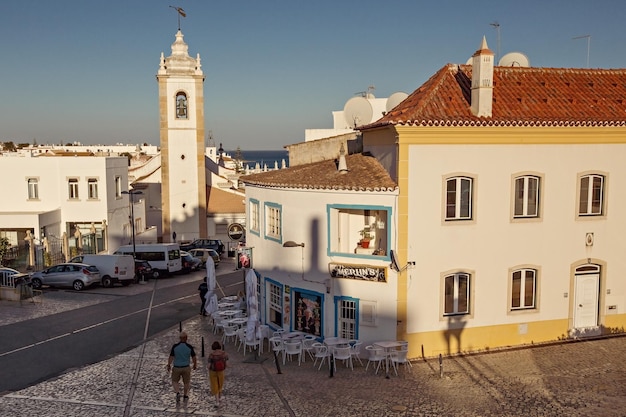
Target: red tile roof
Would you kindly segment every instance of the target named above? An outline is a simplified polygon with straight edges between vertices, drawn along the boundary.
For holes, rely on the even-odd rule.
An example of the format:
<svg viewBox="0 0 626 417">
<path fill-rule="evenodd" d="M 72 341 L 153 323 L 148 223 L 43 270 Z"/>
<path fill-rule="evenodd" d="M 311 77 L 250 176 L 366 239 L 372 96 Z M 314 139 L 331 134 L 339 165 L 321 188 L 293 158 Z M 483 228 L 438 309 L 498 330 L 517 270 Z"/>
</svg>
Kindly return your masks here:
<svg viewBox="0 0 626 417">
<path fill-rule="evenodd" d="M 478 125 L 491 126 L 626 126 L 626 69 L 574 69 L 515 67 L 494 67 L 493 108 L 492 117 L 477 117 L 472 114 L 470 108 L 472 65 L 449 65 L 441 69 L 432 77 L 397 106 L 376 122 L 360 129 L 364 130 L 387 125 L 460 126 Z"/>
<path fill-rule="evenodd" d="M 274 188 L 317 189 L 363 191 L 391 191 L 396 189 L 397 185 L 391 178 L 386 170 L 374 157 L 362 154 L 345 155 L 348 172 L 342 173 L 337 170 L 337 160 L 328 160 L 260 173 L 243 176 L 239 179 L 249 185 Z"/>
<path fill-rule="evenodd" d="M 245 213 L 245 206 L 243 203 L 245 196 L 235 193 L 222 190 L 217 187 L 209 187 L 207 189 L 207 214 L 241 213 Z"/>
</svg>

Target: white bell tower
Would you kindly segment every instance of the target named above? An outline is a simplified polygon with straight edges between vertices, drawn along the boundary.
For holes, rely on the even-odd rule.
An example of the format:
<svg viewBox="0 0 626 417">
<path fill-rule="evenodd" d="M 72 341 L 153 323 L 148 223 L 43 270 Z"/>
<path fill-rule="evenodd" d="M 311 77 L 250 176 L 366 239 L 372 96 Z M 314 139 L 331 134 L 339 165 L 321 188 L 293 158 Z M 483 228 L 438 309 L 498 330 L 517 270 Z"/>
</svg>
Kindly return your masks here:
<svg viewBox="0 0 626 417">
<path fill-rule="evenodd" d="M 196 239 L 207 235 L 207 201 L 204 147 L 204 103 L 203 88 L 204 76 L 201 69 L 200 56 L 193 58 L 188 55 L 188 45 L 184 42 L 182 33 L 179 28 L 174 42 L 171 46 L 172 54 L 166 58 L 162 52 L 157 77 L 159 98 L 161 165 L 162 195 L 162 230 L 164 242 Z"/>
</svg>

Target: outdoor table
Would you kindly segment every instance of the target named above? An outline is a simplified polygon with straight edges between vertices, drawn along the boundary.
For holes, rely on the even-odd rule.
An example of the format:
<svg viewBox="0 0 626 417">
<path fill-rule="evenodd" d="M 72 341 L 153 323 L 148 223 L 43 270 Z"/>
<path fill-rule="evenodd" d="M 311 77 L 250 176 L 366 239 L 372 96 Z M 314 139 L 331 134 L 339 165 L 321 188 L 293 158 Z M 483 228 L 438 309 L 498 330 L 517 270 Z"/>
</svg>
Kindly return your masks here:
<svg viewBox="0 0 626 417">
<path fill-rule="evenodd" d="M 225 320 L 229 323 L 234 324 L 240 327 L 244 324 L 246 324 L 248 320 L 248 318 L 244 317 L 238 317 L 234 318 Z"/>
<path fill-rule="evenodd" d="M 349 344 L 349 339 L 336 337 L 331 337 L 333 338 L 328 338 L 324 339 L 324 344 L 329 347 L 329 348 L 334 347 L 341 345 L 345 345 Z"/>
<path fill-rule="evenodd" d="M 285 332 L 281 334 L 282 339 L 285 341 L 301 341 L 307 334 L 307 333 L 296 331 L 292 332 Z"/>
<path fill-rule="evenodd" d="M 224 316 L 226 317 L 231 318 L 238 314 L 242 312 L 242 310 L 225 310 L 219 312 L 220 316 Z"/>
<path fill-rule="evenodd" d="M 238 301 L 238 297 L 235 295 L 233 296 L 226 296 L 222 297 L 219 301 L 225 303 L 231 302 L 235 302 Z"/>
<path fill-rule="evenodd" d="M 218 304 L 218 308 L 221 309 L 226 309 L 235 307 L 238 304 L 234 302 L 219 302 Z"/>
<path fill-rule="evenodd" d="M 385 353 L 386 353 L 385 357 L 386 369 L 386 378 L 389 378 L 389 355 L 392 351 L 397 349 L 399 347 L 403 346 L 404 343 L 400 341 L 382 341 L 380 342 L 373 343 L 374 346 L 384 349 Z"/>
</svg>

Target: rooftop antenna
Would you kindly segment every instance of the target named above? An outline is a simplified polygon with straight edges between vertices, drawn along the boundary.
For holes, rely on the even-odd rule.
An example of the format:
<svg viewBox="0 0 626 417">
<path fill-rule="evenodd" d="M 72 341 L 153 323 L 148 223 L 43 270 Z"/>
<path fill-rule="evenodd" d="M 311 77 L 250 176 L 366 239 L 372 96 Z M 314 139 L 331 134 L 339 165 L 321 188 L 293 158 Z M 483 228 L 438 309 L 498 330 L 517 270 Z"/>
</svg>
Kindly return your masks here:
<svg viewBox="0 0 626 417">
<path fill-rule="evenodd" d="M 587 34 L 589 35 L 584 35 L 571 38 L 574 40 L 587 38 L 587 56 L 586 67 L 589 68 L 589 64 L 590 48 L 590 43 L 591 35 Z"/>
<path fill-rule="evenodd" d="M 180 32 L 181 28 L 180 21 L 180 17 L 186 17 L 186 14 L 184 10 L 180 7 L 172 6 L 170 5 L 169 7 L 174 9 L 177 11 L 178 23 L 178 29 Z"/>
<path fill-rule="evenodd" d="M 496 21 L 493 22 L 489 24 L 496 29 L 497 33 L 497 55 L 498 59 L 500 57 L 501 49 L 501 45 L 500 28 L 500 24 Z M 497 59 L 494 59 L 494 62 L 497 62 Z"/>
</svg>

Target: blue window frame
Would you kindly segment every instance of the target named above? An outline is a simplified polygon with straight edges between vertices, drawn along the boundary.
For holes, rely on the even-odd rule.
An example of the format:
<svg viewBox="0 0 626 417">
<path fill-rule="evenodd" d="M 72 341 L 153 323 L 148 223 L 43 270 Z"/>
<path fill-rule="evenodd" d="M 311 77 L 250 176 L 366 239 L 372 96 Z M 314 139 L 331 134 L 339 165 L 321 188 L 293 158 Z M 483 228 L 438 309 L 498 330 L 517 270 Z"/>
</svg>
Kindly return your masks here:
<svg viewBox="0 0 626 417">
<path fill-rule="evenodd" d="M 324 327 L 323 306 L 324 294 L 303 289 L 291 288 L 293 304 L 292 309 L 293 313 L 292 322 L 292 330 L 308 333 L 318 337 L 322 337 Z"/>
<path fill-rule="evenodd" d="M 264 207 L 265 229 L 265 238 L 282 244 L 282 206 L 278 204 L 274 203 L 265 203 Z"/>
<path fill-rule="evenodd" d="M 350 339 L 358 339 L 359 319 L 359 299 L 350 297 L 334 296 L 335 310 L 335 336 Z"/>
</svg>

